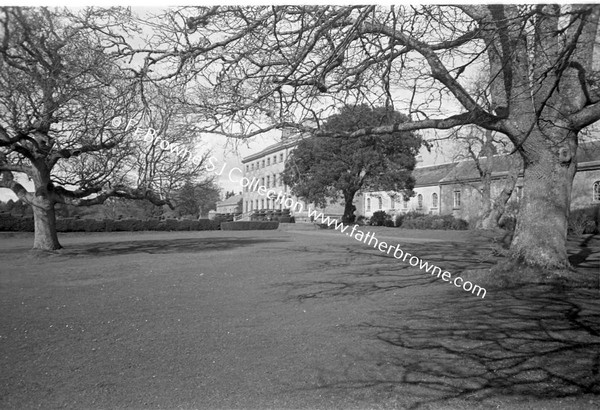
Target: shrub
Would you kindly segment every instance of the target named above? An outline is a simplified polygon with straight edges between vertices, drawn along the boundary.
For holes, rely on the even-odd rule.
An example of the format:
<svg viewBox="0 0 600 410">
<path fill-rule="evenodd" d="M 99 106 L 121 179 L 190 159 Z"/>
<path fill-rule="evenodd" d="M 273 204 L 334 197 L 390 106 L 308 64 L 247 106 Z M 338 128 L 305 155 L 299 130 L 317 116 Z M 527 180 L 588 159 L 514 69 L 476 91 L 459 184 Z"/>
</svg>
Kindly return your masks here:
<svg viewBox="0 0 600 410">
<path fill-rule="evenodd" d="M 517 219 L 515 216 L 505 216 L 503 215 L 500 220 L 498 224 L 499 227 L 506 230 L 510 231 L 514 231 L 516 227 Z"/>
<path fill-rule="evenodd" d="M 389 219 L 385 219 L 383 223 L 383 226 L 388 227 L 395 227 L 395 223 L 390 217 Z"/>
<path fill-rule="evenodd" d="M 160 222 L 161 221 L 157 220 L 151 219 L 153 220 L 148 220 L 144 221 L 144 230 L 153 231 L 154 231 L 158 230 L 158 226 Z"/>
<path fill-rule="evenodd" d="M 115 222 L 115 230 L 120 231 L 140 231 L 145 229 L 144 221 L 136 219 L 122 219 Z"/>
<path fill-rule="evenodd" d="M 220 224 L 219 222 L 207 219 L 201 219 L 196 221 L 195 220 L 196 224 L 195 230 L 201 231 L 204 230 L 219 230 L 220 228 Z"/>
<path fill-rule="evenodd" d="M 462 219 L 456 218 L 451 215 L 437 216 L 439 215 L 419 215 L 413 214 L 407 218 L 405 217 L 401 227 L 407 229 L 428 229 L 451 230 L 464 230 L 468 229 L 468 222 Z"/>
<path fill-rule="evenodd" d="M 179 221 L 175 219 L 167 219 L 164 221 L 164 230 L 167 231 L 177 231 L 179 226 Z"/>
<path fill-rule="evenodd" d="M 434 229 L 439 230 L 446 229 L 446 224 L 444 220 L 440 218 L 436 218 L 431 220 L 431 225 L 430 229 Z"/>
<path fill-rule="evenodd" d="M 202 220 L 184 220 L 180 221 L 172 219 L 163 221 L 155 220 L 147 220 L 129 219 L 115 220 L 107 219 L 103 220 L 68 218 L 58 218 L 56 221 L 56 228 L 58 232 L 76 232 L 81 231 L 90 232 L 133 231 L 182 230 L 190 231 L 197 230 L 219 230 L 219 222 L 206 219 Z M 0 231 L 13 231 L 34 232 L 34 222 L 33 218 L 14 217 L 8 214 L 0 214 Z"/>
<path fill-rule="evenodd" d="M 405 218 L 405 215 L 400 213 L 401 214 L 397 214 L 394 219 L 394 225 L 395 227 L 399 227 L 403 225 L 402 224 Z"/>
<path fill-rule="evenodd" d="M 86 231 L 86 225 L 85 220 L 78 219 L 74 218 L 66 218 L 62 219 L 56 219 L 56 228 L 58 232 L 79 232 Z"/>
<path fill-rule="evenodd" d="M 584 234 L 593 234 L 599 232 L 600 206 L 594 206 L 590 207 L 578 209 L 571 211 L 568 221 L 568 232 L 578 236 Z"/>
<path fill-rule="evenodd" d="M 469 228 L 469 224 L 466 220 L 459 218 L 453 218 L 453 220 L 450 225 L 449 229 L 454 230 L 468 230 Z"/>
<path fill-rule="evenodd" d="M 279 222 L 273 221 L 239 221 L 235 222 L 221 222 L 221 230 L 276 230 L 279 226 Z"/>
<path fill-rule="evenodd" d="M 371 226 L 387 226 L 389 225 L 385 225 L 387 221 L 391 221 L 391 216 L 389 215 L 384 211 L 376 211 L 370 219 L 370 222 L 369 222 Z"/>
<path fill-rule="evenodd" d="M 191 220 L 185 219 L 178 221 L 178 230 L 189 231 L 193 230 L 194 222 L 196 222 Z"/>
<path fill-rule="evenodd" d="M 16 217 L 10 214 L 2 214 L 0 217 L 0 231 L 33 231 L 33 218 L 22 218 Z M 29 227 L 29 222 L 24 222 L 23 219 L 31 220 L 31 229 L 25 229 Z"/>
<path fill-rule="evenodd" d="M 86 221 L 85 219 L 85 224 L 84 228 L 85 232 L 100 232 L 105 231 L 105 221 L 103 220 L 87 219 Z"/>
<path fill-rule="evenodd" d="M 401 227 L 405 229 L 430 229 L 430 226 L 426 226 L 426 220 L 422 217 L 416 217 L 418 218 L 413 218 L 405 219 Z"/>
<path fill-rule="evenodd" d="M 105 228 L 106 232 L 111 232 L 116 230 L 115 227 L 115 220 L 110 219 L 106 219 L 105 222 Z"/>
<path fill-rule="evenodd" d="M 366 225 L 368 221 L 366 217 L 362 215 L 359 215 L 356 219 L 355 223 L 360 226 L 362 226 Z"/>
<path fill-rule="evenodd" d="M 223 214 L 219 213 L 218 213 L 214 215 L 214 220 L 216 220 L 220 222 L 229 222 L 234 221 L 234 219 L 235 215 L 230 213 Z M 264 216 L 265 216 L 264 212 L 263 215 Z"/>
<path fill-rule="evenodd" d="M 409 211 L 403 215 L 404 220 L 413 219 L 426 216 L 425 214 L 417 211 Z"/>
</svg>

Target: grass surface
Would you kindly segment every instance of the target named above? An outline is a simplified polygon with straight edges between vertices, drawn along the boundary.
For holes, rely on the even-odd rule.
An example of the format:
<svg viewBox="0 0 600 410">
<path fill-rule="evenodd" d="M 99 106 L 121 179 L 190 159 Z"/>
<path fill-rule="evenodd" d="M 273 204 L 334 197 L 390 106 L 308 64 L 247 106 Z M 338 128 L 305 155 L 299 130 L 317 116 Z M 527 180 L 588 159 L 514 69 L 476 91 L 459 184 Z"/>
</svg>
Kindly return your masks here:
<svg viewBox="0 0 600 410">
<path fill-rule="evenodd" d="M 484 301 L 335 231 L 265 231 L 261 232 L 206 232 L 67 234 L 60 237 L 65 249 L 55 254 L 30 253 L 31 234 L 0 235 L 0 408 L 167 408 L 171 409 L 242 408 L 376 408 L 470 409 L 475 408 L 591 409 L 600 407 L 600 295 L 597 288 L 570 289 L 533 285 L 507 291 L 489 291 Z M 390 243 L 397 241 L 404 249 L 457 275 L 463 270 L 491 268 L 497 260 L 488 241 L 469 232 L 429 232 L 363 227 Z M 570 242 L 571 259 L 583 276 L 600 274 L 600 242 L 595 238 Z"/>
</svg>

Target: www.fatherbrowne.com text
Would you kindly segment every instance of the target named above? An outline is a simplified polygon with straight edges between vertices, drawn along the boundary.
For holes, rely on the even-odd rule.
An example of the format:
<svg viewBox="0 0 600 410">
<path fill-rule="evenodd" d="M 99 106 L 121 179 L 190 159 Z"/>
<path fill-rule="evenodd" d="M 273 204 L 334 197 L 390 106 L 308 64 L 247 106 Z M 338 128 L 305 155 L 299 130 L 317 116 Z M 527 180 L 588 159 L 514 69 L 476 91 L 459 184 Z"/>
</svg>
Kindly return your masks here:
<svg viewBox="0 0 600 410">
<path fill-rule="evenodd" d="M 370 246 L 371 246 L 388 255 L 392 254 L 394 258 L 407 262 L 411 265 L 432 274 L 456 287 L 485 298 L 486 294 L 486 289 L 465 280 L 458 276 L 453 278 L 450 272 L 444 271 L 437 266 L 424 261 L 418 257 L 402 250 L 399 245 L 390 245 L 383 241 L 379 241 L 371 232 L 366 233 L 356 228 L 360 225 L 353 225 L 350 232 L 346 232 L 350 226 L 324 215 L 313 208 L 308 207 L 307 211 L 310 218 L 315 222 L 320 219 L 322 223 L 330 227 L 334 225 L 334 229 Z M 273 204 L 281 204 L 286 208 L 298 213 L 304 211 L 304 205 L 300 202 L 293 200 L 287 192 L 277 191 L 258 185 L 260 181 L 256 178 L 249 179 L 243 176 L 243 172 L 240 168 L 234 167 L 229 172 L 228 177 L 231 182 L 239 183 L 242 188 L 249 187 L 249 191 L 255 191 L 259 194 L 273 199 Z M 163 139 L 157 146 L 164 150 L 168 149 L 182 159 L 189 155 L 188 159 L 196 165 L 200 165 L 200 157 L 194 156 L 185 148 L 174 146 L 167 141 Z M 216 173 L 218 159 L 210 156 L 205 167 L 206 171 L 213 172 L 220 177 L 228 164 L 223 164 L 220 170 Z M 153 128 L 149 128 L 143 137 L 146 142 L 150 141 L 153 146 L 161 139 Z M 241 179 L 234 179 L 237 172 L 239 172 Z M 127 124 L 126 131 L 131 126 L 132 120 Z M 138 135 L 139 127 L 135 131 L 134 136 Z M 113 120 L 113 125 L 117 126 L 117 122 Z"/>
<path fill-rule="evenodd" d="M 345 232 L 351 227 L 334 219 L 332 220 L 328 217 L 324 217 L 322 213 L 318 213 L 313 209 L 309 209 L 307 214 L 315 220 L 320 219 L 322 223 L 330 226 L 334 225 L 334 229 L 370 246 L 371 246 L 388 255 L 392 254 L 394 258 L 406 262 L 408 257 L 408 262 L 411 266 L 416 267 L 440 278 L 444 281 L 473 294 L 475 294 L 483 299 L 486 295 L 486 289 L 465 280 L 458 276 L 453 278 L 450 272 L 444 271 L 437 266 L 423 260 L 416 256 L 402 250 L 399 245 L 390 245 L 383 241 L 379 241 L 370 231 L 366 234 L 362 231 L 357 229 L 358 225 L 352 226 L 351 232 Z"/>
</svg>

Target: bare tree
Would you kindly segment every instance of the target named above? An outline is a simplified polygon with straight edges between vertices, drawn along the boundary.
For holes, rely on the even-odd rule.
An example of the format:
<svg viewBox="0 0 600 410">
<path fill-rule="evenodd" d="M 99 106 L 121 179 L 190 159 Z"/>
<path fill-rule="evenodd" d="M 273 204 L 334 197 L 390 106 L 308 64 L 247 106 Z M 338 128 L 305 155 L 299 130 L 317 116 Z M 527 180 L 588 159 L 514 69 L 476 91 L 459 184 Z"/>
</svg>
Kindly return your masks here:
<svg viewBox="0 0 600 410">
<path fill-rule="evenodd" d="M 399 7 L 347 6 L 219 7 L 175 10 L 168 14 L 162 27 L 164 40 L 171 39 L 171 47 L 160 52 L 149 64 L 171 65 L 172 71 L 166 74 L 215 92 L 212 107 L 212 125 L 205 128 L 228 135 L 243 138 L 277 127 L 295 125 L 302 129 L 307 118 L 319 125 L 335 105 L 342 103 L 386 104 L 410 114 L 410 122 L 354 131 L 352 136 L 429 128 L 444 129 L 471 124 L 507 135 L 524 162 L 524 187 L 519 219 L 511 249 L 512 258 L 543 267 L 567 267 L 566 236 L 572 181 L 577 168 L 576 159 L 579 131 L 600 119 L 600 105 L 595 67 L 599 5 L 496 5 Z M 488 72 L 486 85 L 491 95 L 491 108 L 483 107 L 467 89 L 470 82 L 485 68 Z"/>
<path fill-rule="evenodd" d="M 507 205 L 516 185 L 517 180 L 523 170 L 522 159 L 516 154 L 509 155 L 507 148 L 513 145 L 490 130 L 484 130 L 475 126 L 467 126 L 459 128 L 452 132 L 449 138 L 456 142 L 457 153 L 453 156 L 456 161 L 467 161 L 468 164 L 472 164 L 478 176 L 478 180 L 474 182 L 464 182 L 457 178 L 457 183 L 465 184 L 476 191 L 481 195 L 481 206 L 477 221 L 477 228 L 484 229 L 492 229 L 498 227 Z M 503 185 L 501 191 L 494 197 L 493 190 L 494 183 Z M 507 174 L 499 179 L 498 174 L 500 169 L 506 170 Z"/>
<path fill-rule="evenodd" d="M 65 10 L 18 8 L 2 8 L 0 12 L 0 136 L 0 187 L 10 189 L 21 199 L 33 207 L 35 223 L 34 248 L 50 250 L 60 248 L 55 227 L 55 204 L 60 203 L 87 205 L 99 204 L 112 197 L 148 200 L 157 205 L 169 204 L 168 191 L 183 184 L 184 179 L 193 175 L 197 167 L 183 165 L 179 157 L 167 162 L 164 151 L 143 141 L 141 132 L 126 129 L 121 123 L 143 115 L 150 120 L 148 127 L 154 125 L 154 116 L 162 116 L 161 120 L 174 118 L 172 107 L 159 111 L 145 100 L 143 76 L 130 62 L 134 54 L 126 39 L 139 31 L 128 11 L 121 9 L 87 9 L 76 13 Z M 30 192 L 14 177 L 21 173 L 33 181 L 34 191 Z M 162 130 L 165 138 L 181 134 L 170 128 Z M 190 144 L 190 135 L 177 141 Z"/>
</svg>

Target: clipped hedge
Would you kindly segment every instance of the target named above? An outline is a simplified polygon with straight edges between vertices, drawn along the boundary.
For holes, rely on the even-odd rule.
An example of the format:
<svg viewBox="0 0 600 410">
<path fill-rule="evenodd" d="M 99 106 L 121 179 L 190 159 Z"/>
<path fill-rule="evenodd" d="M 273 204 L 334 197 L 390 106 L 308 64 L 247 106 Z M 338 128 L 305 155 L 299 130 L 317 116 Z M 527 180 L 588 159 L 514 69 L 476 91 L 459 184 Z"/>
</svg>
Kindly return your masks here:
<svg viewBox="0 0 600 410">
<path fill-rule="evenodd" d="M 468 222 L 462 219 L 449 215 L 428 215 L 412 211 L 404 214 L 389 215 L 384 211 L 376 211 L 368 221 L 370 226 L 400 227 L 406 229 L 450 230 L 467 230 L 469 226 Z M 361 217 L 357 220 L 360 221 Z"/>
<path fill-rule="evenodd" d="M 0 231 L 10 231 L 14 232 L 18 231 L 33 232 L 34 230 L 34 223 L 33 218 L 29 217 L 16 217 L 7 213 L 3 213 L 5 214 L 0 214 Z"/>
<path fill-rule="evenodd" d="M 405 229 L 424 229 L 447 230 L 467 230 L 469 226 L 468 222 L 462 219 L 453 217 L 452 215 L 445 215 L 441 216 L 433 215 L 426 215 L 410 218 L 404 218 L 401 227 Z"/>
<path fill-rule="evenodd" d="M 215 230 L 219 230 L 219 221 L 214 221 L 206 219 L 196 220 L 177 220 L 173 219 L 161 220 L 143 220 L 135 219 L 113 220 L 107 219 L 103 220 L 87 219 L 65 218 L 56 219 L 56 227 L 58 232 L 100 232 L 123 231 L 192 231 Z M 28 232 L 34 232 L 34 226 L 33 218 L 20 218 L 5 214 L 0 214 L 0 231 L 10 231 L 15 232 L 19 231 Z"/>
<path fill-rule="evenodd" d="M 275 221 L 238 221 L 236 222 L 221 222 L 221 230 L 274 230 L 279 228 L 279 222 Z"/>
</svg>

